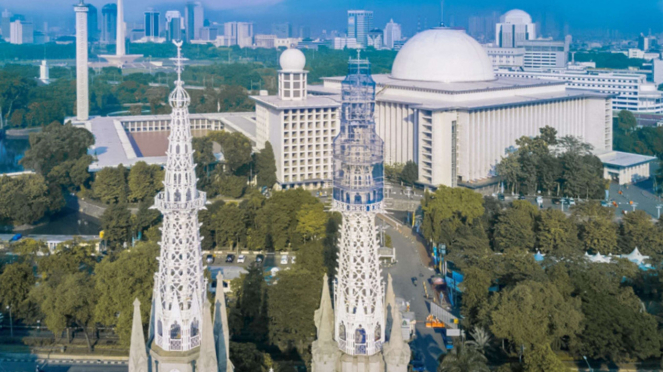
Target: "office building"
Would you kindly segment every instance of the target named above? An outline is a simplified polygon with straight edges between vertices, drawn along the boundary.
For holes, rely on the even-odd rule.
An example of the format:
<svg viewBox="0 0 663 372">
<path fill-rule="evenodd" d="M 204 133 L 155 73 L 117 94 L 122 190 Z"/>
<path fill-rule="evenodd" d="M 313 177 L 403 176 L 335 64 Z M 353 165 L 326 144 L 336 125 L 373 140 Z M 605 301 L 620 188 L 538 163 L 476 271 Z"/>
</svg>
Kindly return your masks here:
<svg viewBox="0 0 663 372">
<path fill-rule="evenodd" d="M 34 43 L 34 30 L 32 22 L 28 22 L 20 20 L 16 20 L 11 22 L 10 29 L 10 43 L 15 44 L 30 44 Z"/>
<path fill-rule="evenodd" d="M 372 28 L 373 12 L 364 10 L 348 10 L 348 25 L 347 38 L 351 39 L 355 39 L 358 46 L 364 48 L 368 45 L 368 34 Z"/>
<path fill-rule="evenodd" d="M 361 47 L 355 38 L 339 37 L 335 37 L 330 40 L 330 46 L 332 49 L 341 50 L 346 48 L 350 49 L 354 49 L 361 48 Z"/>
<path fill-rule="evenodd" d="M 217 39 L 218 35 L 218 27 L 204 26 L 200 31 L 200 35 L 199 39 L 203 41 L 213 41 Z"/>
<path fill-rule="evenodd" d="M 506 69 L 501 69 L 496 72 L 497 77 L 509 78 L 562 81 L 566 83 L 568 90 L 574 90 L 589 91 L 613 96 L 611 109 L 616 110 L 626 110 L 644 113 L 663 113 L 663 92 L 658 91 L 655 84 L 647 82 L 646 75 L 642 74 L 622 72 L 609 72 L 598 70 L 584 70 L 554 69 L 543 71 L 514 71 Z"/>
<path fill-rule="evenodd" d="M 11 38 L 11 31 L 12 13 L 6 9 L 2 12 L 2 17 L 0 20 L 0 31 L 1 29 L 3 39 L 7 42 L 10 42 Z"/>
<path fill-rule="evenodd" d="M 389 164 L 413 161 L 419 166 L 419 183 L 435 187 L 439 185 L 454 186 L 461 184 L 476 188 L 495 175 L 495 166 L 521 136 L 535 136 L 543 126 L 553 126 L 561 136 L 571 135 L 579 137 L 597 150 L 612 150 L 612 94 L 569 89 L 563 81 L 550 81 L 519 77 L 496 76 L 490 59 L 481 45 L 462 31 L 440 28 L 421 32 L 407 41 L 397 55 L 390 74 L 372 75 L 380 93 L 376 99 L 375 115 L 378 133 L 385 143 L 385 162 Z M 324 77 L 322 86 L 309 86 L 309 93 L 330 97 L 341 94 L 343 77 Z"/>
<path fill-rule="evenodd" d="M 276 39 L 277 39 L 276 35 L 269 35 L 259 34 L 254 36 L 254 45 L 259 48 L 275 48 L 276 46 Z"/>
<path fill-rule="evenodd" d="M 402 37 L 401 24 L 395 23 L 392 18 L 386 25 L 383 32 L 383 44 L 385 48 L 390 49 L 394 49 L 396 42 L 400 41 Z"/>
<path fill-rule="evenodd" d="M 151 8 L 144 12 L 144 29 L 145 37 L 149 40 L 153 40 L 160 37 L 160 13 Z"/>
<path fill-rule="evenodd" d="M 379 50 L 383 48 L 383 30 L 378 29 L 374 29 L 369 32 L 367 39 L 367 46 L 372 47 Z"/>
<path fill-rule="evenodd" d="M 117 6 L 114 2 L 103 6 L 101 13 L 102 13 L 101 32 L 100 38 L 100 42 L 104 44 L 112 44 L 116 42 L 117 26 Z"/>
<path fill-rule="evenodd" d="M 496 46 L 510 48 L 517 47 L 518 42 L 536 39 L 537 35 L 536 26 L 533 22 L 529 14 L 521 10 L 515 9 L 506 13 L 501 17 L 500 22 L 496 25 L 495 42 Z"/>
<path fill-rule="evenodd" d="M 292 30 L 292 26 L 288 21 L 284 23 L 272 24 L 272 34 L 276 35 L 277 38 L 289 38 L 293 36 Z"/>
<path fill-rule="evenodd" d="M 468 34 L 478 40 L 485 43 L 495 40 L 495 34 L 496 26 L 500 21 L 500 14 L 497 12 L 493 12 L 487 15 L 469 17 L 468 22 Z"/>
<path fill-rule="evenodd" d="M 224 36 L 225 42 L 228 46 L 237 45 L 237 30 L 238 22 L 228 22 L 224 23 Z"/>
<path fill-rule="evenodd" d="M 644 52 L 648 51 L 650 47 L 650 37 L 646 36 L 642 33 L 641 33 L 638 38 L 638 49 Z"/>
<path fill-rule="evenodd" d="M 310 39 L 311 37 L 311 30 L 309 26 L 300 26 L 299 31 L 299 38 L 302 39 Z"/>
<path fill-rule="evenodd" d="M 76 95 L 77 99 L 76 110 L 76 117 L 78 121 L 87 121 L 89 118 L 89 96 L 88 73 L 88 27 L 87 23 L 88 19 L 87 15 L 88 5 L 82 0 L 74 8 L 76 15 Z"/>
<path fill-rule="evenodd" d="M 332 148 L 333 140 L 338 133 L 340 103 L 335 99 L 307 95 L 307 72 L 304 68 L 307 60 L 299 49 L 290 48 L 282 53 L 279 60 L 281 69 L 278 73 L 278 96 L 251 96 L 256 103 L 256 148 L 263 148 L 268 140 L 272 145 L 277 166 L 277 182 L 284 188 L 296 187 L 317 188 L 330 186 L 333 172 L 332 157 Z"/>
<path fill-rule="evenodd" d="M 568 61 L 568 56 L 570 43 L 570 39 L 563 41 L 557 41 L 550 39 L 538 39 L 534 40 L 523 40 L 516 43 L 516 46 L 525 50 L 523 65 L 526 69 L 537 69 L 566 68 Z"/>
<path fill-rule="evenodd" d="M 91 4 L 87 4 L 88 6 L 88 38 L 90 42 L 94 42 L 99 40 L 99 32 L 98 15 L 98 11 L 95 6 Z"/>
<path fill-rule="evenodd" d="M 166 12 L 166 38 L 168 42 L 175 41 L 181 41 L 182 37 L 184 24 L 183 19 L 179 11 L 172 10 Z"/>
<path fill-rule="evenodd" d="M 189 42 L 196 39 L 200 38 L 200 31 L 204 25 L 204 12 L 203 7 L 201 2 L 197 1 L 191 1 L 186 3 L 184 19 L 185 23 L 185 33 L 186 41 Z"/>
<path fill-rule="evenodd" d="M 495 47 L 491 45 L 483 45 L 486 51 L 491 60 L 493 67 L 523 67 L 525 58 L 525 48 L 503 48 Z"/>
</svg>

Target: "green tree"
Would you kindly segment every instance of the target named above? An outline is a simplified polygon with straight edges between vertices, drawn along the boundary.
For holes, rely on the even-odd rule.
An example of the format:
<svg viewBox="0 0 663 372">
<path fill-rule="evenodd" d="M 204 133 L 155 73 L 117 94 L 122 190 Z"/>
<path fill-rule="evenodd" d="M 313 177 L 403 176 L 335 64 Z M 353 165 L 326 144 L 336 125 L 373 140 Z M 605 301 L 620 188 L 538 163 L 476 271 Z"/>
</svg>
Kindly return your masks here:
<svg viewBox="0 0 663 372">
<path fill-rule="evenodd" d="M 487 365 L 487 358 L 473 347 L 462 343 L 457 343 L 451 351 L 441 357 L 442 359 L 438 367 L 437 372 L 489 372 L 490 370 Z"/>
<path fill-rule="evenodd" d="M 400 163 L 394 163 L 392 164 L 384 164 L 384 173 L 386 180 L 390 181 L 391 182 L 399 182 L 400 180 L 400 176 L 403 170 L 404 166 L 404 164 Z"/>
<path fill-rule="evenodd" d="M 471 224 L 474 220 L 482 215 L 484 211 L 482 195 L 465 188 L 452 188 L 444 186 L 440 186 L 434 193 L 426 193 L 421 202 L 423 214 L 422 228 L 424 237 L 428 240 L 438 243 L 443 243 L 449 245 L 457 229 L 462 225 Z"/>
<path fill-rule="evenodd" d="M 157 193 L 163 189 L 163 184 L 165 173 L 159 165 L 148 165 L 144 162 L 141 161 L 134 164 L 130 170 L 128 176 L 129 201 L 134 202 L 138 202 L 154 197 Z"/>
<path fill-rule="evenodd" d="M 45 242 L 40 240 L 36 240 L 29 238 L 24 238 L 18 242 L 13 245 L 14 252 L 24 257 L 28 258 L 28 261 L 31 262 L 35 260 L 38 255 L 45 255 L 49 253 L 49 250 Z"/>
<path fill-rule="evenodd" d="M 575 299 L 565 299 L 555 286 L 550 283 L 543 283 L 528 281 L 519 284 L 512 288 L 501 292 L 497 300 L 497 305 L 491 316 L 492 324 L 490 328 L 496 337 L 507 339 L 517 347 L 523 345 L 530 350 L 534 345 L 549 345 L 554 341 L 566 336 L 574 336 L 579 332 L 582 315 L 579 302 Z"/>
<path fill-rule="evenodd" d="M 542 253 L 551 254 L 558 258 L 581 254 L 579 247 L 578 234 L 575 223 L 559 210 L 554 209 L 550 209 L 540 213 L 539 220 L 537 226 L 537 247 Z"/>
<path fill-rule="evenodd" d="M 495 224 L 494 239 L 496 249 L 503 252 L 507 250 L 532 251 L 536 243 L 535 226 L 535 222 L 539 212 L 536 207 L 527 201 L 518 200 L 513 202 L 513 206 L 502 213 L 498 217 L 497 223 Z"/>
<path fill-rule="evenodd" d="M 17 177 L 12 177 L 4 176 L 0 177 L 0 221 L 13 225 L 19 225 L 32 223 L 43 217 L 50 210 L 55 210 L 59 209 L 60 205 L 53 205 L 48 195 L 49 189 L 41 175 L 21 175 Z"/>
<path fill-rule="evenodd" d="M 268 329 L 264 325 L 268 323 L 267 314 L 267 309 L 268 303 L 266 298 L 267 288 L 263 275 L 262 266 L 253 263 L 247 267 L 248 273 L 239 278 L 240 287 L 236 287 L 231 284 L 235 291 L 234 296 L 236 299 L 235 305 L 230 308 L 229 317 L 229 327 L 232 338 L 240 341 L 247 340 L 251 340 L 255 342 L 265 342 L 268 336 Z"/>
<path fill-rule="evenodd" d="M 257 183 L 259 187 L 265 187 L 272 188 L 277 181 L 276 176 L 276 165 L 273 150 L 271 143 L 268 140 L 265 144 L 265 148 L 256 154 L 256 161 L 255 161 L 257 176 Z"/>
<path fill-rule="evenodd" d="M 522 177 L 522 168 L 518 158 L 518 154 L 513 152 L 504 157 L 503 157 L 496 167 L 497 173 L 502 179 L 506 181 L 507 186 L 510 186 L 512 194 L 515 194 L 519 189 L 519 181 Z"/>
<path fill-rule="evenodd" d="M 104 233 L 104 240 L 108 241 L 108 244 L 115 249 L 120 248 L 124 242 L 130 242 L 132 225 L 132 216 L 125 203 L 120 204 L 113 204 L 107 207 L 101 218 L 101 226 Z"/>
<path fill-rule="evenodd" d="M 623 133 L 628 134 L 634 131 L 637 127 L 637 121 L 634 115 L 631 111 L 626 110 L 622 110 L 618 113 L 617 120 L 617 129 Z"/>
<path fill-rule="evenodd" d="M 41 311 L 45 315 L 44 324 L 56 335 L 61 334 L 66 328 L 79 327 L 83 330 L 88 346 L 88 351 L 92 352 L 92 346 L 89 335 L 89 327 L 94 324 L 94 313 L 97 296 L 95 289 L 95 277 L 85 272 L 80 272 L 60 277 L 52 277 L 35 288 L 33 297 L 40 307 Z"/>
<path fill-rule="evenodd" d="M 534 345 L 531 350 L 527 351 L 525 354 L 525 372 L 566 372 L 569 370 L 554 353 L 549 345 Z"/>
<path fill-rule="evenodd" d="M 234 198 L 238 198 L 242 197 L 247 186 L 247 182 L 245 177 L 222 174 L 215 180 L 214 185 L 218 191 L 219 194 L 229 197 Z"/>
<path fill-rule="evenodd" d="M 641 209 L 623 216 L 621 227 L 621 231 L 625 247 L 630 251 L 625 253 L 630 253 L 631 250 L 637 247 L 645 255 L 656 256 L 663 253 L 663 238 L 662 233 L 654 224 L 650 215 Z"/>
<path fill-rule="evenodd" d="M 28 314 L 29 308 L 29 293 L 33 288 L 36 281 L 31 265 L 28 263 L 16 263 L 5 265 L 0 276 L 0 303 L 4 309 L 8 306 L 12 307 L 12 312 L 16 318 L 23 318 Z"/>
<path fill-rule="evenodd" d="M 492 280 L 490 273 L 476 266 L 466 268 L 463 272 L 465 277 L 461 284 L 463 293 L 462 308 L 462 313 L 470 325 L 474 325 L 480 322 L 479 315 L 481 311 L 488 304 L 489 294 L 489 289 L 492 284 Z"/>
<path fill-rule="evenodd" d="M 248 138 L 239 132 L 228 133 L 230 132 L 214 132 L 209 134 L 208 133 L 209 138 L 221 145 L 222 150 L 224 157 L 224 161 L 229 173 L 235 174 L 248 166 L 252 160 L 251 157 L 252 147 Z M 248 173 L 248 169 L 246 169 L 244 174 Z"/>
<path fill-rule="evenodd" d="M 618 226 L 612 220 L 614 213 L 614 209 L 603 207 L 597 202 L 593 201 L 578 204 L 573 210 L 573 215 L 580 227 L 580 239 L 585 250 L 604 254 L 616 253 L 618 233 L 617 235 Z"/>
<path fill-rule="evenodd" d="M 126 169 L 121 165 L 116 168 L 106 167 L 95 174 L 95 179 L 93 185 L 93 191 L 94 197 L 107 204 L 118 203 L 122 203 L 127 201 L 128 187 L 126 179 Z"/>
<path fill-rule="evenodd" d="M 161 220 L 161 214 L 158 210 L 150 208 L 155 204 L 153 198 L 146 198 L 144 201 L 140 202 L 137 212 L 133 218 L 133 229 L 136 233 L 140 232 L 144 232 L 148 229 L 152 227 L 157 225 Z"/>
<path fill-rule="evenodd" d="M 405 184 L 409 185 L 413 185 L 419 178 L 418 173 L 418 165 L 412 161 L 408 161 L 404 166 L 400 174 L 400 178 Z"/>
<path fill-rule="evenodd" d="M 230 342 L 230 358 L 236 372 L 267 372 L 268 369 L 265 363 L 265 355 L 257 349 L 256 343 L 248 343 Z"/>
<path fill-rule="evenodd" d="M 136 297 L 141 301 L 141 315 L 143 324 L 148 324 L 150 315 L 154 280 L 154 274 L 158 269 L 158 262 L 156 258 L 159 253 L 159 246 L 153 242 L 140 242 L 130 250 L 122 251 L 113 259 L 109 256 L 96 266 L 95 270 L 96 284 L 95 289 L 98 296 L 98 302 L 94 311 L 95 320 L 108 327 L 115 327 L 115 331 L 123 345 L 129 345 L 131 338 L 131 331 L 133 315 L 133 302 Z"/>
<path fill-rule="evenodd" d="M 320 203 L 303 205 L 297 213 L 297 223 L 296 232 L 300 234 L 305 240 L 318 239 L 323 239 L 325 236 L 326 227 L 328 219 L 328 215 L 324 210 L 324 205 Z"/>
<path fill-rule="evenodd" d="M 246 228 L 244 220 L 244 212 L 234 203 L 226 203 L 215 212 L 212 218 L 212 227 L 214 231 L 217 247 L 223 247 L 228 246 L 233 247 L 240 242 L 246 233 Z"/>
<path fill-rule="evenodd" d="M 60 243 L 53 253 L 47 256 L 41 258 L 38 262 L 38 272 L 41 280 L 50 280 L 50 277 L 59 278 L 80 272 L 92 272 L 96 262 L 92 254 L 94 245 L 76 240 Z"/>
<path fill-rule="evenodd" d="M 195 137 L 192 141 L 192 147 L 194 151 L 193 155 L 196 166 L 196 175 L 198 178 L 198 187 L 205 189 L 209 181 L 211 169 L 211 165 L 217 161 L 213 151 L 213 141 L 208 137 Z"/>
</svg>

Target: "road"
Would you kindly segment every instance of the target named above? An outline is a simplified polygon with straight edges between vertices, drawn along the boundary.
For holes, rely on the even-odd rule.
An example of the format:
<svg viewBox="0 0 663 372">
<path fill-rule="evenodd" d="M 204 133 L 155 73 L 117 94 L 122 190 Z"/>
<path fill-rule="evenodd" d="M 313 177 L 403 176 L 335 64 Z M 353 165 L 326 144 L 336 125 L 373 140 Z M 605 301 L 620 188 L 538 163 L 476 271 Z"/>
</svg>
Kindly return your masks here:
<svg viewBox="0 0 663 372">
<path fill-rule="evenodd" d="M 396 256 L 398 263 L 392 267 L 383 269 L 386 284 L 386 275 L 391 273 L 395 295 L 409 301 L 417 319 L 416 332 L 416 337 L 410 344 L 413 351 L 419 353 L 423 356 L 426 367 L 429 372 L 435 372 L 438 364 L 437 359 L 445 350 L 441 331 L 425 327 L 425 319 L 430 312 L 424 296 L 423 282 L 433 276 L 434 271 L 424 266 L 421 261 L 421 257 L 418 251 L 421 244 L 413 240 L 413 238 L 402 235 L 390 226 L 386 231 L 392 238 L 393 245 L 396 249 Z M 419 284 L 415 286 L 412 281 L 413 276 L 418 279 Z"/>
<path fill-rule="evenodd" d="M 0 372 L 35 372 L 38 363 L 41 372 L 93 372 L 97 371 L 102 372 L 128 372 L 128 367 L 125 362 L 109 362 L 91 361 L 51 360 L 47 361 L 41 360 L 16 360 L 9 359 L 7 360 L 0 360 Z"/>
</svg>

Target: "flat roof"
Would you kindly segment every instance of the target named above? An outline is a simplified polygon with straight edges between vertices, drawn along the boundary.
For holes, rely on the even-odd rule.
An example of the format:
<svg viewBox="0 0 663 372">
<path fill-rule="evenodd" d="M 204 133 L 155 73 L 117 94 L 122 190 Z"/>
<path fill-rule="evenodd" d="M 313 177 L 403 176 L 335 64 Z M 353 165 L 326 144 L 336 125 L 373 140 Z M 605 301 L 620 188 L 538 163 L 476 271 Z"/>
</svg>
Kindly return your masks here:
<svg viewBox="0 0 663 372">
<path fill-rule="evenodd" d="M 137 132 L 130 133 L 123 127 L 122 122 L 139 122 L 155 120 L 170 120 L 170 115 L 147 115 L 143 116 L 97 117 L 76 125 L 84 127 L 95 136 L 95 145 L 88 150 L 88 154 L 95 156 L 95 160 L 88 169 L 93 173 L 105 167 L 115 167 L 120 164 L 129 167 L 140 161 L 150 164 L 165 165 L 167 160 L 165 153 L 169 131 Z M 243 113 L 224 113 L 190 114 L 190 119 L 198 119 L 207 118 L 213 120 L 220 120 L 226 128 L 242 133 L 255 143 L 256 131 L 255 112 L 245 112 Z M 203 136 L 206 131 L 192 130 L 193 136 Z"/>
<path fill-rule="evenodd" d="M 421 89 L 433 90 L 450 94 L 509 89 L 544 86 L 565 85 L 565 82 L 554 80 L 539 80 L 523 78 L 503 77 L 498 77 L 494 80 L 481 82 L 457 82 L 449 83 L 439 82 L 421 81 L 401 80 L 393 78 L 390 75 L 384 74 L 371 75 L 378 86 L 390 86 L 402 88 Z M 342 82 L 346 77 L 328 77 L 322 79 L 326 81 Z"/>
<path fill-rule="evenodd" d="M 632 167 L 651 162 L 657 159 L 656 157 L 631 153 L 616 151 L 609 151 L 605 152 L 602 152 L 594 154 L 601 160 L 603 164 L 615 168 L 627 168 Z"/>
<path fill-rule="evenodd" d="M 341 103 L 340 100 L 340 96 L 327 96 L 307 95 L 306 99 L 298 100 L 284 100 L 275 95 L 271 96 L 250 96 L 251 99 L 277 109 L 282 110 L 289 109 L 312 108 L 335 108 L 340 107 Z"/>
</svg>

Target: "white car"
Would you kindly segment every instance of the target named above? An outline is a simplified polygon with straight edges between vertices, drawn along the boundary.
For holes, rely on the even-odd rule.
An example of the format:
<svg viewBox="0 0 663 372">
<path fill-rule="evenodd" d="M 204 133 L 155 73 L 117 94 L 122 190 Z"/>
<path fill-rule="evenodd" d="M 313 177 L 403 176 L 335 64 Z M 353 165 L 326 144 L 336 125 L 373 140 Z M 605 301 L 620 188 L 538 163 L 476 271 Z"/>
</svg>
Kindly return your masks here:
<svg viewBox="0 0 663 372">
<path fill-rule="evenodd" d="M 296 258 L 296 256 L 292 256 L 291 259 L 291 263 L 294 264 L 295 264 Z"/>
<path fill-rule="evenodd" d="M 237 261 L 239 263 L 244 263 L 246 258 L 245 255 L 239 255 Z"/>
<path fill-rule="evenodd" d="M 280 264 L 283 265 L 289 264 L 288 263 L 288 256 L 286 255 L 282 255 L 284 256 L 281 256 Z"/>
<path fill-rule="evenodd" d="M 569 198 L 569 205 L 576 205 L 576 203 L 574 199 L 575 198 Z"/>
</svg>

